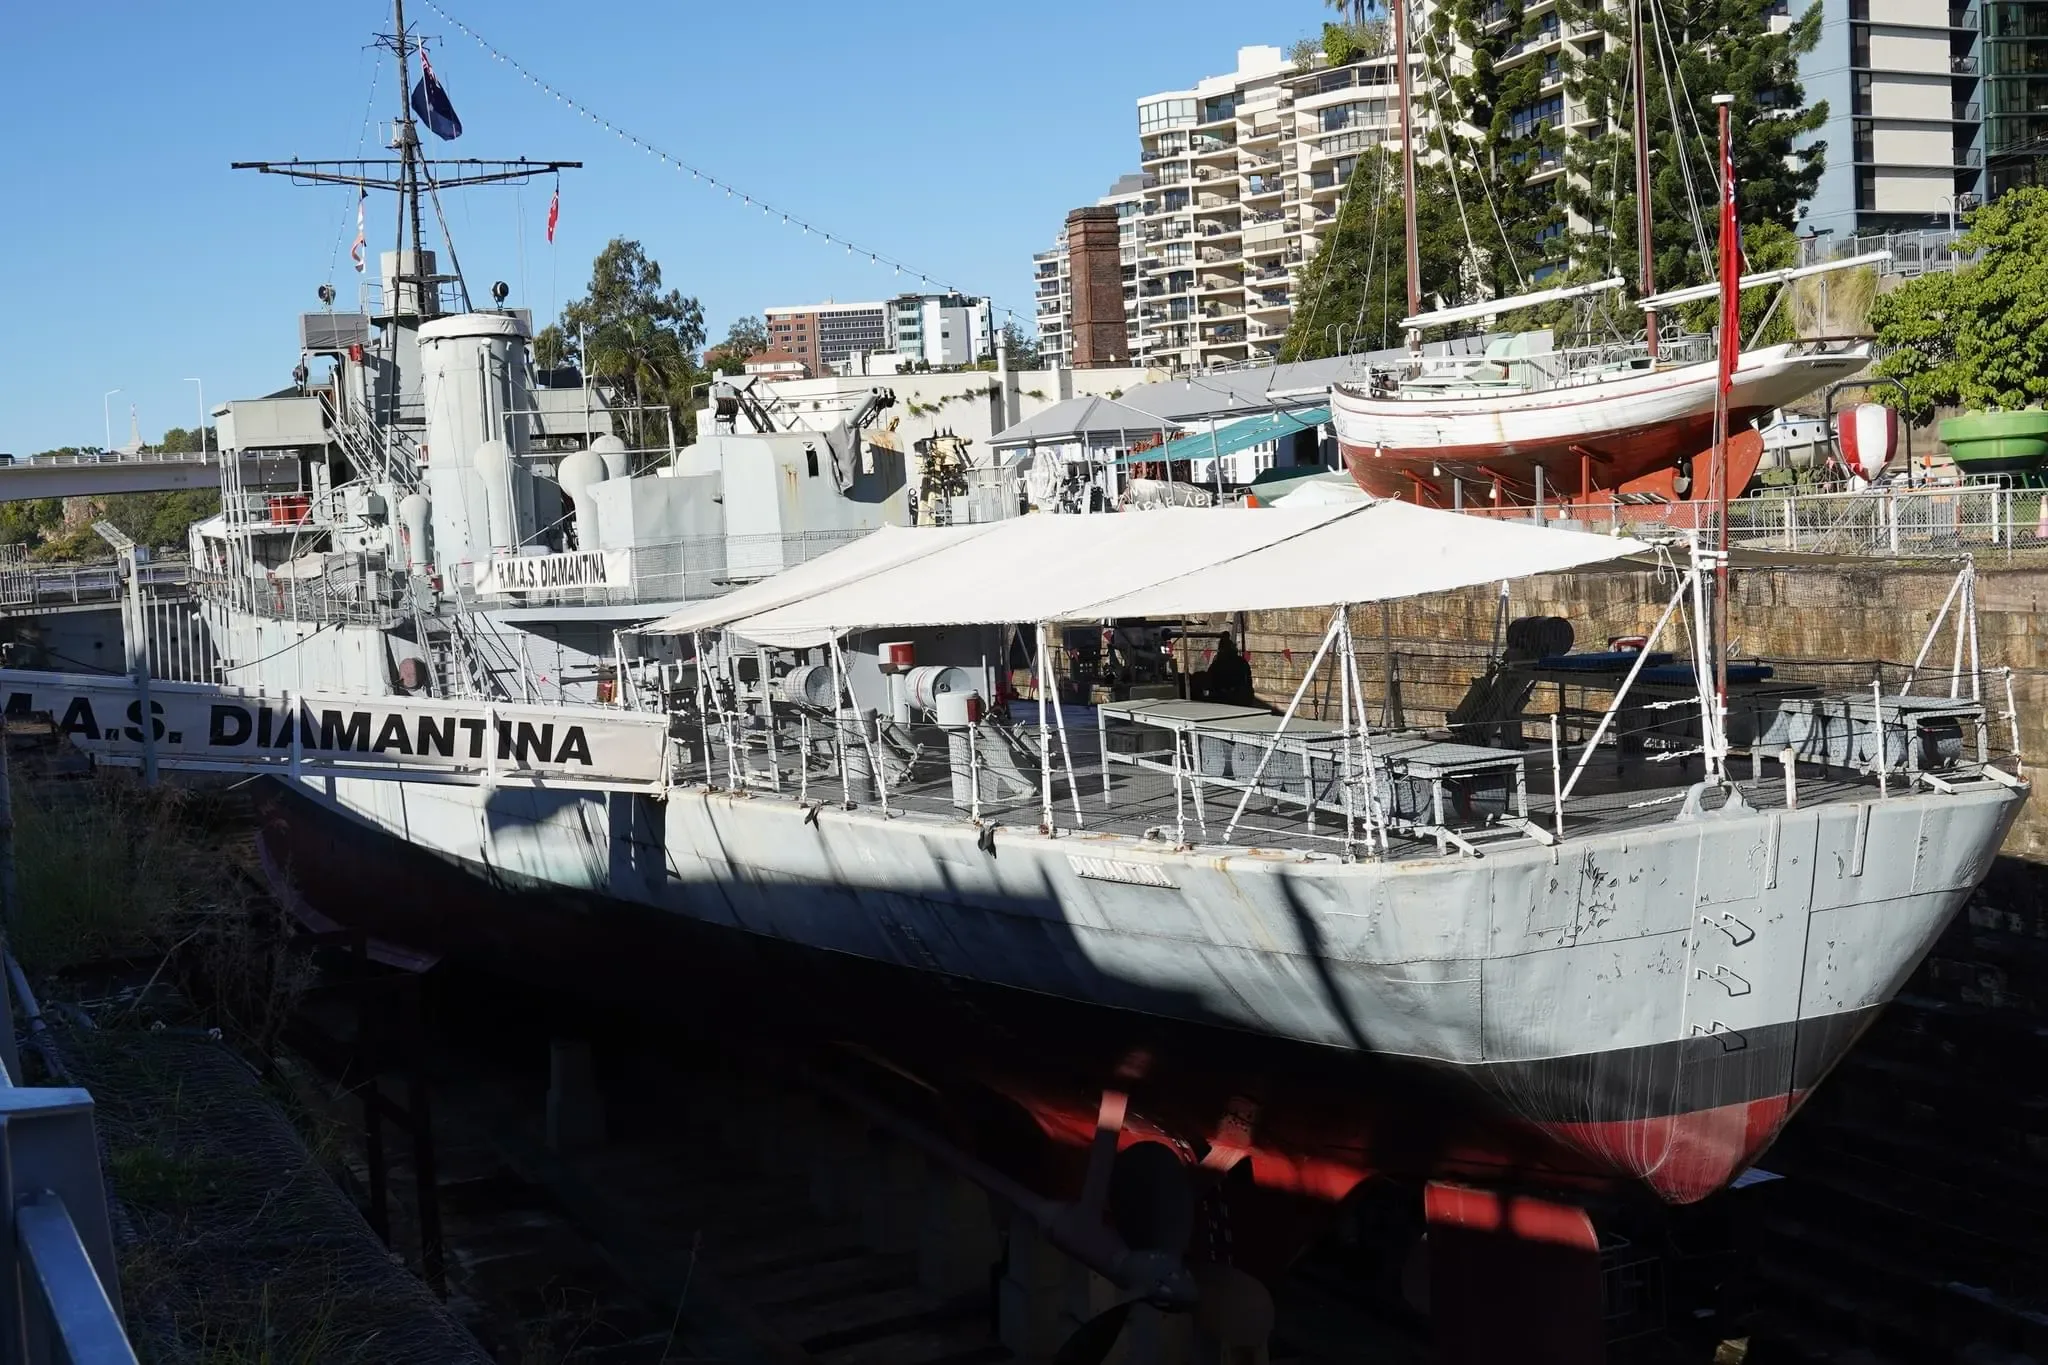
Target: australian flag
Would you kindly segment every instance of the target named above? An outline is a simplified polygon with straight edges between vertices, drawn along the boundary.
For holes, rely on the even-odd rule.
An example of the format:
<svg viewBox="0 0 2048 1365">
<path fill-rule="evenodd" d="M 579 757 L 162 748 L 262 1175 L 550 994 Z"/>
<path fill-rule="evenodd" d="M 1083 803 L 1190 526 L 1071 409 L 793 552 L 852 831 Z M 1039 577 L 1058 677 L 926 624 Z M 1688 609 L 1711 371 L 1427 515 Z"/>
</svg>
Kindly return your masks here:
<svg viewBox="0 0 2048 1365">
<path fill-rule="evenodd" d="M 422 47 L 419 51 L 422 75 L 411 96 L 411 108 L 436 136 L 444 140 L 452 140 L 461 136 L 462 124 L 445 89 L 434 74 L 426 50 Z"/>
</svg>

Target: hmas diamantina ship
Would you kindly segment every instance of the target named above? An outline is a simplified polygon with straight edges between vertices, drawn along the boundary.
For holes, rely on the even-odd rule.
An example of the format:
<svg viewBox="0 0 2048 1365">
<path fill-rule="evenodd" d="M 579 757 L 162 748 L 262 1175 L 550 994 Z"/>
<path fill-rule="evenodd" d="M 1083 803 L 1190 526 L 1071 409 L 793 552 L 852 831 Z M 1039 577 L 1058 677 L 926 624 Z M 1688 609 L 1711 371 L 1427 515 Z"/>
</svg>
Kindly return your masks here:
<svg viewBox="0 0 2048 1365">
<path fill-rule="evenodd" d="M 540 772 L 483 782 L 394 781 L 341 768 L 274 777 L 262 846 L 277 882 L 302 911 L 419 950 L 656 1005 L 682 1000 L 811 1051 L 827 1081 L 1049 1200 L 1073 1193 L 1090 1150 L 1172 1152 L 1190 1190 L 1224 1190 L 1237 1212 L 1239 1264 L 1277 1264 L 1301 1244 L 1306 1215 L 1387 1177 L 1466 1191 L 1648 1191 L 1694 1202 L 1740 1175 L 1897 990 L 1988 869 L 2027 791 L 1974 667 L 1935 687 L 1840 690 L 1719 654 L 1710 553 L 1389 503 L 1019 515 L 1013 476 L 934 445 L 905 456 L 864 431 L 887 394 L 827 430 L 786 429 L 745 391 L 714 396 L 732 415 L 683 450 L 628 450 L 612 394 L 535 365 L 523 312 L 477 308 L 419 239 L 421 182 L 435 174 L 404 111 L 381 179 L 402 194 L 401 236 L 365 311 L 307 314 L 303 386 L 223 409 L 222 447 L 300 456 L 299 492 L 227 490 L 221 516 L 194 529 L 191 551 L 222 679 L 247 692 L 457 700 L 555 711 L 557 749 L 577 718 L 650 717 L 659 775 L 638 785 Z M 1349 608 L 1593 565 L 1658 577 L 1662 616 L 1647 637 L 1576 654 L 1566 622 L 1504 619 L 1435 725 L 1367 696 Z M 1186 621 L 1270 609 L 1326 611 L 1322 648 L 1276 708 L 1215 666 L 1197 689 Z M 1184 1303 L 1177 1248 L 1165 1269 L 1124 1222 L 1083 1232 L 1051 1216 L 1056 1239 L 1141 1298 Z M 373 178 L 361 163 L 285 163 L 271 169 L 351 185 Z M 436 184 L 464 175 L 532 173 L 519 163 L 448 163 Z M 1003 1166 L 1024 1138 L 1075 1161 Z M 293 743 L 348 747 L 347 726 Z"/>
</svg>

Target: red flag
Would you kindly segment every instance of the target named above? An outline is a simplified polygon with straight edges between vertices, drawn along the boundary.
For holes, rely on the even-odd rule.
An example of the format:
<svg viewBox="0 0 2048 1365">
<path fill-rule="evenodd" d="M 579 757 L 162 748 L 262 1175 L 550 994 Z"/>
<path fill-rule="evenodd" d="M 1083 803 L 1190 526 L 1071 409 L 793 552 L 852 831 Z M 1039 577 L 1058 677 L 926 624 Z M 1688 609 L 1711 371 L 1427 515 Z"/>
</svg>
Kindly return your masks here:
<svg viewBox="0 0 2048 1365">
<path fill-rule="evenodd" d="M 546 221 L 546 237 L 548 242 L 552 243 L 555 237 L 556 228 L 559 216 L 559 192 L 557 188 L 552 195 Z"/>
<path fill-rule="evenodd" d="M 1740 316 L 1739 283 L 1743 268 L 1736 199 L 1736 185 L 1730 142 L 1728 106 L 1722 105 L 1720 122 L 1722 197 L 1720 231 L 1721 335 L 1720 384 L 1723 394 L 1731 391 L 1740 348 Z"/>
</svg>

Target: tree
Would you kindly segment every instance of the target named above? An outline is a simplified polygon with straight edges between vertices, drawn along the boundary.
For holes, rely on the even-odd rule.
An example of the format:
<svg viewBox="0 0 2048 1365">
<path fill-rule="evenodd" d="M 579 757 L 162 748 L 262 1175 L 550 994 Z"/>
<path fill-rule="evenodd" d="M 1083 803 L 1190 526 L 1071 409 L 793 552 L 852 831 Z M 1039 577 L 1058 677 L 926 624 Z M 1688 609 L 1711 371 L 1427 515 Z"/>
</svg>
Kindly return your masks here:
<svg viewBox="0 0 2048 1365">
<path fill-rule="evenodd" d="M 1879 354 L 1877 373 L 1899 379 L 1908 390 L 1910 415 L 1923 421 L 1937 405 L 1978 409 L 2013 409 L 2048 402 L 2048 187 L 2015 188 L 1967 216 L 1968 230 L 1957 246 L 1962 253 L 1982 252 L 1974 263 L 1956 271 L 1925 274 L 1872 302 L 1869 315 Z"/>
<path fill-rule="evenodd" d="M 1401 344 L 1399 325 L 1407 310 L 1400 157 L 1375 148 L 1360 154 L 1352 170 L 1334 223 L 1297 285 L 1293 318 L 1279 356 L 1285 362 Z M 1450 305 L 1465 301 L 1467 250 L 1444 168 L 1426 163 L 1417 168 L 1418 237 L 1423 295 Z"/>
<path fill-rule="evenodd" d="M 662 290 L 662 270 L 637 241 L 613 238 L 595 259 L 587 295 L 564 306 L 559 324 L 545 328 L 535 341 L 536 364 L 548 369 L 567 363 L 582 364 L 591 378 L 609 386 L 627 407 L 657 410 L 627 413 L 622 419 L 631 444 L 643 447 L 665 442 L 668 429 L 657 409 L 668 408 L 679 439 L 688 431 L 692 389 L 702 376 L 695 354 L 706 338 L 700 302 L 673 289 Z"/>
<path fill-rule="evenodd" d="M 749 315 L 736 319 L 730 324 L 725 338 L 705 353 L 704 361 L 707 367 L 723 374 L 744 374 L 746 360 L 771 349 L 766 324 L 761 318 Z"/>
<path fill-rule="evenodd" d="M 1811 199 L 1825 165 L 1826 142 L 1799 144 L 1828 121 L 1826 101 L 1807 107 L 1797 64 L 1821 39 L 1821 4 L 1813 3 L 1784 32 L 1772 32 L 1771 7 L 1752 0 L 1662 0 L 1643 9 L 1647 110 L 1652 153 L 1652 227 L 1657 285 L 1666 289 L 1707 282 L 1715 276 L 1715 219 L 1719 158 L 1714 94 L 1731 94 L 1731 147 L 1746 245 L 1759 224 L 1792 229 L 1804 203 Z M 1563 71 L 1566 95 L 1596 119 L 1613 121 L 1616 131 L 1573 141 L 1567 160 L 1567 203 L 1593 230 L 1579 251 L 1634 281 L 1637 244 L 1628 15 L 1597 0 L 1562 0 L 1559 10 L 1564 25 L 1590 25 L 1608 34 L 1598 54 Z"/>
<path fill-rule="evenodd" d="M 1013 371 L 1033 370 L 1040 368 L 1043 362 L 1036 337 L 1025 332 L 1021 326 L 1013 320 L 1005 323 L 1001 331 L 1002 344 L 1008 352 L 1008 368 Z"/>
</svg>

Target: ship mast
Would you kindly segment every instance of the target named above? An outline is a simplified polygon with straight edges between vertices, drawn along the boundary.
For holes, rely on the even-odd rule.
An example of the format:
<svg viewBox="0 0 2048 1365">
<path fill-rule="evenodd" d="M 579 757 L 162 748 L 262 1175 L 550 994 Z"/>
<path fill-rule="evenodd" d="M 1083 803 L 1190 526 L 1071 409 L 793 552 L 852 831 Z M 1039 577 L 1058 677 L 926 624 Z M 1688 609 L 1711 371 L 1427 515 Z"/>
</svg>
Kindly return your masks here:
<svg viewBox="0 0 2048 1365">
<path fill-rule="evenodd" d="M 412 282 L 414 300 L 424 309 L 426 282 L 420 269 L 424 247 L 419 185 L 420 167 L 418 132 L 410 107 L 409 45 L 402 0 L 393 0 L 395 31 L 389 42 L 398 66 L 398 85 L 399 217 L 397 228 L 397 270 L 395 278 L 397 299 L 387 303 L 395 308 L 406 295 L 405 283 Z M 413 252 L 410 259 L 406 252 L 406 230 L 409 223 Z"/>
<path fill-rule="evenodd" d="M 1393 0 L 1393 31 L 1399 93 L 1399 132 L 1402 159 L 1407 310 L 1407 316 L 1414 317 L 1421 313 L 1421 296 L 1414 153 L 1411 124 L 1412 94 L 1407 27 L 1408 0 Z"/>
<path fill-rule="evenodd" d="M 1648 299 L 1655 295 L 1655 268 L 1652 232 L 1652 200 L 1646 71 L 1641 14 L 1642 0 L 1629 0 L 1630 20 L 1630 57 L 1633 88 L 1633 133 L 1636 188 L 1640 297 Z M 1647 352 L 1653 362 L 1659 354 L 1659 319 L 1657 309 L 1645 308 Z"/>
</svg>

